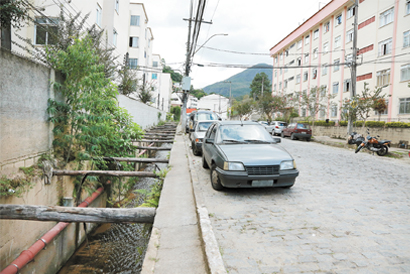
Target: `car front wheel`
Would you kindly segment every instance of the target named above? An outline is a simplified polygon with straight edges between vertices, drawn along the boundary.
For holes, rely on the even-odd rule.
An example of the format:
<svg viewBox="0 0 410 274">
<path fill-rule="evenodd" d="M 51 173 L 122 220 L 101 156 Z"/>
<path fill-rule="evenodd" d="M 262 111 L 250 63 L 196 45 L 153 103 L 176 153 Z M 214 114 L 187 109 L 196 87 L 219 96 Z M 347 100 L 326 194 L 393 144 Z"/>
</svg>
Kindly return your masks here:
<svg viewBox="0 0 410 274">
<path fill-rule="evenodd" d="M 281 132 L 281 138 L 285 138 L 285 136 L 283 132 Z"/>
<path fill-rule="evenodd" d="M 213 188 L 213 189 L 218 190 L 222 190 L 223 188 L 222 184 L 221 184 L 219 176 L 216 170 L 216 166 L 214 163 L 211 168 L 210 174 L 211 184 Z"/>
<path fill-rule="evenodd" d="M 295 139 L 293 132 L 290 137 L 292 139 L 290 140 L 295 140 L 296 138 Z"/>
</svg>

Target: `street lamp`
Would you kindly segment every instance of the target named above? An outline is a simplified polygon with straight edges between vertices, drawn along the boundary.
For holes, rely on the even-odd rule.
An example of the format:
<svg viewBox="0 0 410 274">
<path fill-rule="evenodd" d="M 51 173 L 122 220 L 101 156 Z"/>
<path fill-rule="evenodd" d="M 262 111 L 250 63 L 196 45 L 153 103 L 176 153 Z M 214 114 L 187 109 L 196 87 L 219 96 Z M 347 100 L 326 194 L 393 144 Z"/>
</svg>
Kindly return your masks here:
<svg viewBox="0 0 410 274">
<path fill-rule="evenodd" d="M 206 43 L 204 43 L 200 46 L 199 47 L 194 53 L 194 55 L 206 44 L 209 40 L 215 36 L 219 36 L 220 35 L 224 36 L 228 36 L 228 34 L 220 33 L 219 34 L 215 34 L 208 38 L 205 42 Z"/>
<path fill-rule="evenodd" d="M 230 84 L 229 99 L 229 105 L 230 109 L 229 114 L 229 118 L 231 118 L 230 115 L 231 117 L 230 113 L 232 109 L 232 105 L 231 94 L 231 81 L 223 81 L 223 83 L 228 83 Z"/>
</svg>

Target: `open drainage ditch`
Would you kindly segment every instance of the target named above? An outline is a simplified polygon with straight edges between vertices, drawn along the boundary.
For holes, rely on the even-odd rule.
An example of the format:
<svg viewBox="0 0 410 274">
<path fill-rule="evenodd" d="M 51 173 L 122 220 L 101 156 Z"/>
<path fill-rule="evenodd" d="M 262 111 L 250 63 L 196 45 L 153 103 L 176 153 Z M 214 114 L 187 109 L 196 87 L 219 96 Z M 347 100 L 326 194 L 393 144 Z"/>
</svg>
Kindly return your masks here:
<svg viewBox="0 0 410 274">
<path fill-rule="evenodd" d="M 138 224 L 116 223 L 110 224 L 106 223 L 99 226 L 92 234 L 88 236 L 88 243 L 86 240 L 73 255 L 65 265 L 58 273 L 61 274 L 67 274 L 116 273 L 129 274 L 140 273 L 151 233 L 152 224 Z M 150 190 L 152 186 L 156 183 L 158 179 L 152 178 L 140 178 L 138 182 L 131 193 L 138 189 Z M 131 208 L 136 207 L 144 203 L 143 195 L 132 195 L 126 207 Z M 167 168 L 167 163 L 156 163 L 146 165 L 145 171 L 152 171 L 160 169 L 162 170 Z M 156 151 L 155 158 L 165 159 L 168 155 L 169 151 Z M 164 144 L 160 147 L 172 147 L 172 144 Z"/>
</svg>

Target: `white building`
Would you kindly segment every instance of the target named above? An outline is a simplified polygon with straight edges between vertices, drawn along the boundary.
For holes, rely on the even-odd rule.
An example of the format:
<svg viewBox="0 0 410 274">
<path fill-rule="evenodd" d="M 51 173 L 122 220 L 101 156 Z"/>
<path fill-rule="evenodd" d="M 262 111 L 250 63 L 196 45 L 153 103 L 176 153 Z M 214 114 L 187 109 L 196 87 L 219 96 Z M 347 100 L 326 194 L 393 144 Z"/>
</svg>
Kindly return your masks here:
<svg viewBox="0 0 410 274">
<path fill-rule="evenodd" d="M 81 14 L 77 21 L 80 22 L 89 12 L 89 16 L 85 22 L 85 28 L 89 28 L 95 24 L 97 30 L 104 30 L 103 39 L 107 38 L 108 47 L 115 47 L 113 54 L 118 57 L 118 63 L 123 63 L 127 52 L 129 65 L 132 69 L 136 69 L 138 77 L 148 85 L 154 87 L 154 98 L 151 105 L 156 107 L 162 110 L 169 111 L 170 103 L 170 95 L 172 91 L 172 82 L 168 73 L 162 73 L 160 56 L 153 54 L 153 42 L 154 38 L 152 29 L 148 25 L 148 16 L 144 4 L 138 2 L 133 0 L 73 0 L 69 1 L 57 1 L 62 4 L 64 16 L 68 18 L 76 15 L 79 11 Z M 41 47 L 47 44 L 53 43 L 53 37 L 57 34 L 49 33 L 42 26 L 46 25 L 51 26 L 58 24 L 58 18 L 60 14 L 60 6 L 53 0 L 31 0 L 32 4 L 35 8 L 30 10 L 30 17 L 35 19 L 35 24 L 30 24 L 24 27 L 20 30 L 12 30 L 12 40 L 17 42 L 21 45 L 26 45 L 15 34 L 16 31 L 20 36 L 31 39 L 35 46 Z M 15 46 L 11 49 L 22 54 L 28 54 L 20 48 Z"/>
<path fill-rule="evenodd" d="M 351 72 L 349 66 L 341 64 L 350 62 L 352 57 L 353 35 L 353 25 L 356 11 L 358 15 L 358 59 L 356 93 L 361 94 L 365 82 L 369 83 L 370 91 L 380 86 L 383 94 L 390 95 L 387 99 L 388 110 L 381 114 L 381 120 L 388 121 L 410 121 L 410 90 L 408 86 L 410 81 L 410 62 L 408 57 L 410 53 L 410 0 L 360 0 L 358 9 L 353 7 L 354 0 L 333 0 L 270 49 L 270 53 L 273 58 L 273 94 L 290 94 L 296 92 L 307 92 L 313 87 L 325 86 L 329 93 L 337 96 L 333 100 L 337 107 L 328 107 L 318 115 L 320 119 L 341 120 L 340 108 L 343 100 L 350 97 L 351 83 Z M 304 111 L 299 109 L 299 116 L 309 115 Z M 374 112 L 372 119 L 377 119 L 378 115 Z"/>
<path fill-rule="evenodd" d="M 227 119 L 228 117 L 229 102 L 229 98 L 224 97 L 218 94 L 210 94 L 212 95 L 205 96 L 201 98 L 198 102 L 198 109 L 207 109 L 215 112 L 223 119 Z"/>
</svg>

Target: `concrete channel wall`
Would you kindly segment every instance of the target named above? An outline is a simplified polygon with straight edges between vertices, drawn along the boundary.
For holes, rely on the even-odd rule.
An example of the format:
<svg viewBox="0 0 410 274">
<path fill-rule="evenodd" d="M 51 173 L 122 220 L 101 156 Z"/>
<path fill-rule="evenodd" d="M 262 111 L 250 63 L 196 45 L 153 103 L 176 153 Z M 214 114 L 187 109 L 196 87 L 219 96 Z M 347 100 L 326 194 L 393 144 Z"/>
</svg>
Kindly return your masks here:
<svg viewBox="0 0 410 274">
<path fill-rule="evenodd" d="M 52 125 L 47 121 L 48 117 L 46 111 L 48 98 L 54 99 L 56 95 L 50 83 L 56 78 L 54 71 L 47 67 L 11 53 L 0 48 L 0 177 L 4 175 L 10 177 L 18 176 L 20 167 L 29 167 L 36 163 L 41 155 L 52 151 Z M 56 222 L 48 222 L 17 220 L 0 220 L 0 271 L 16 259 L 22 251 L 26 250 L 54 226 Z M 19 273 L 55 273 L 69 258 L 74 252 L 77 247 L 85 238 L 83 226 L 78 224 L 71 224 L 36 256 L 35 260 L 19 271 Z M 51 184 L 45 184 L 44 180 L 40 177 L 33 179 L 33 188 L 24 193 L 21 198 L 12 196 L 0 197 L 0 204 L 19 204 L 52 206 L 59 205 L 63 197 L 72 198 L 73 188 L 72 178 L 67 176 L 53 177 Z M 158 112 L 161 112 L 161 119 L 166 119 L 166 113 L 119 94 L 118 99 L 120 105 L 131 113 L 135 120 L 144 130 L 159 122 Z M 106 195 L 102 193 L 90 206 L 95 207 L 105 207 L 106 201 Z M 91 230 L 94 224 L 87 224 L 87 231 Z M 89 195 L 85 193 L 81 196 L 85 198 Z"/>
</svg>

